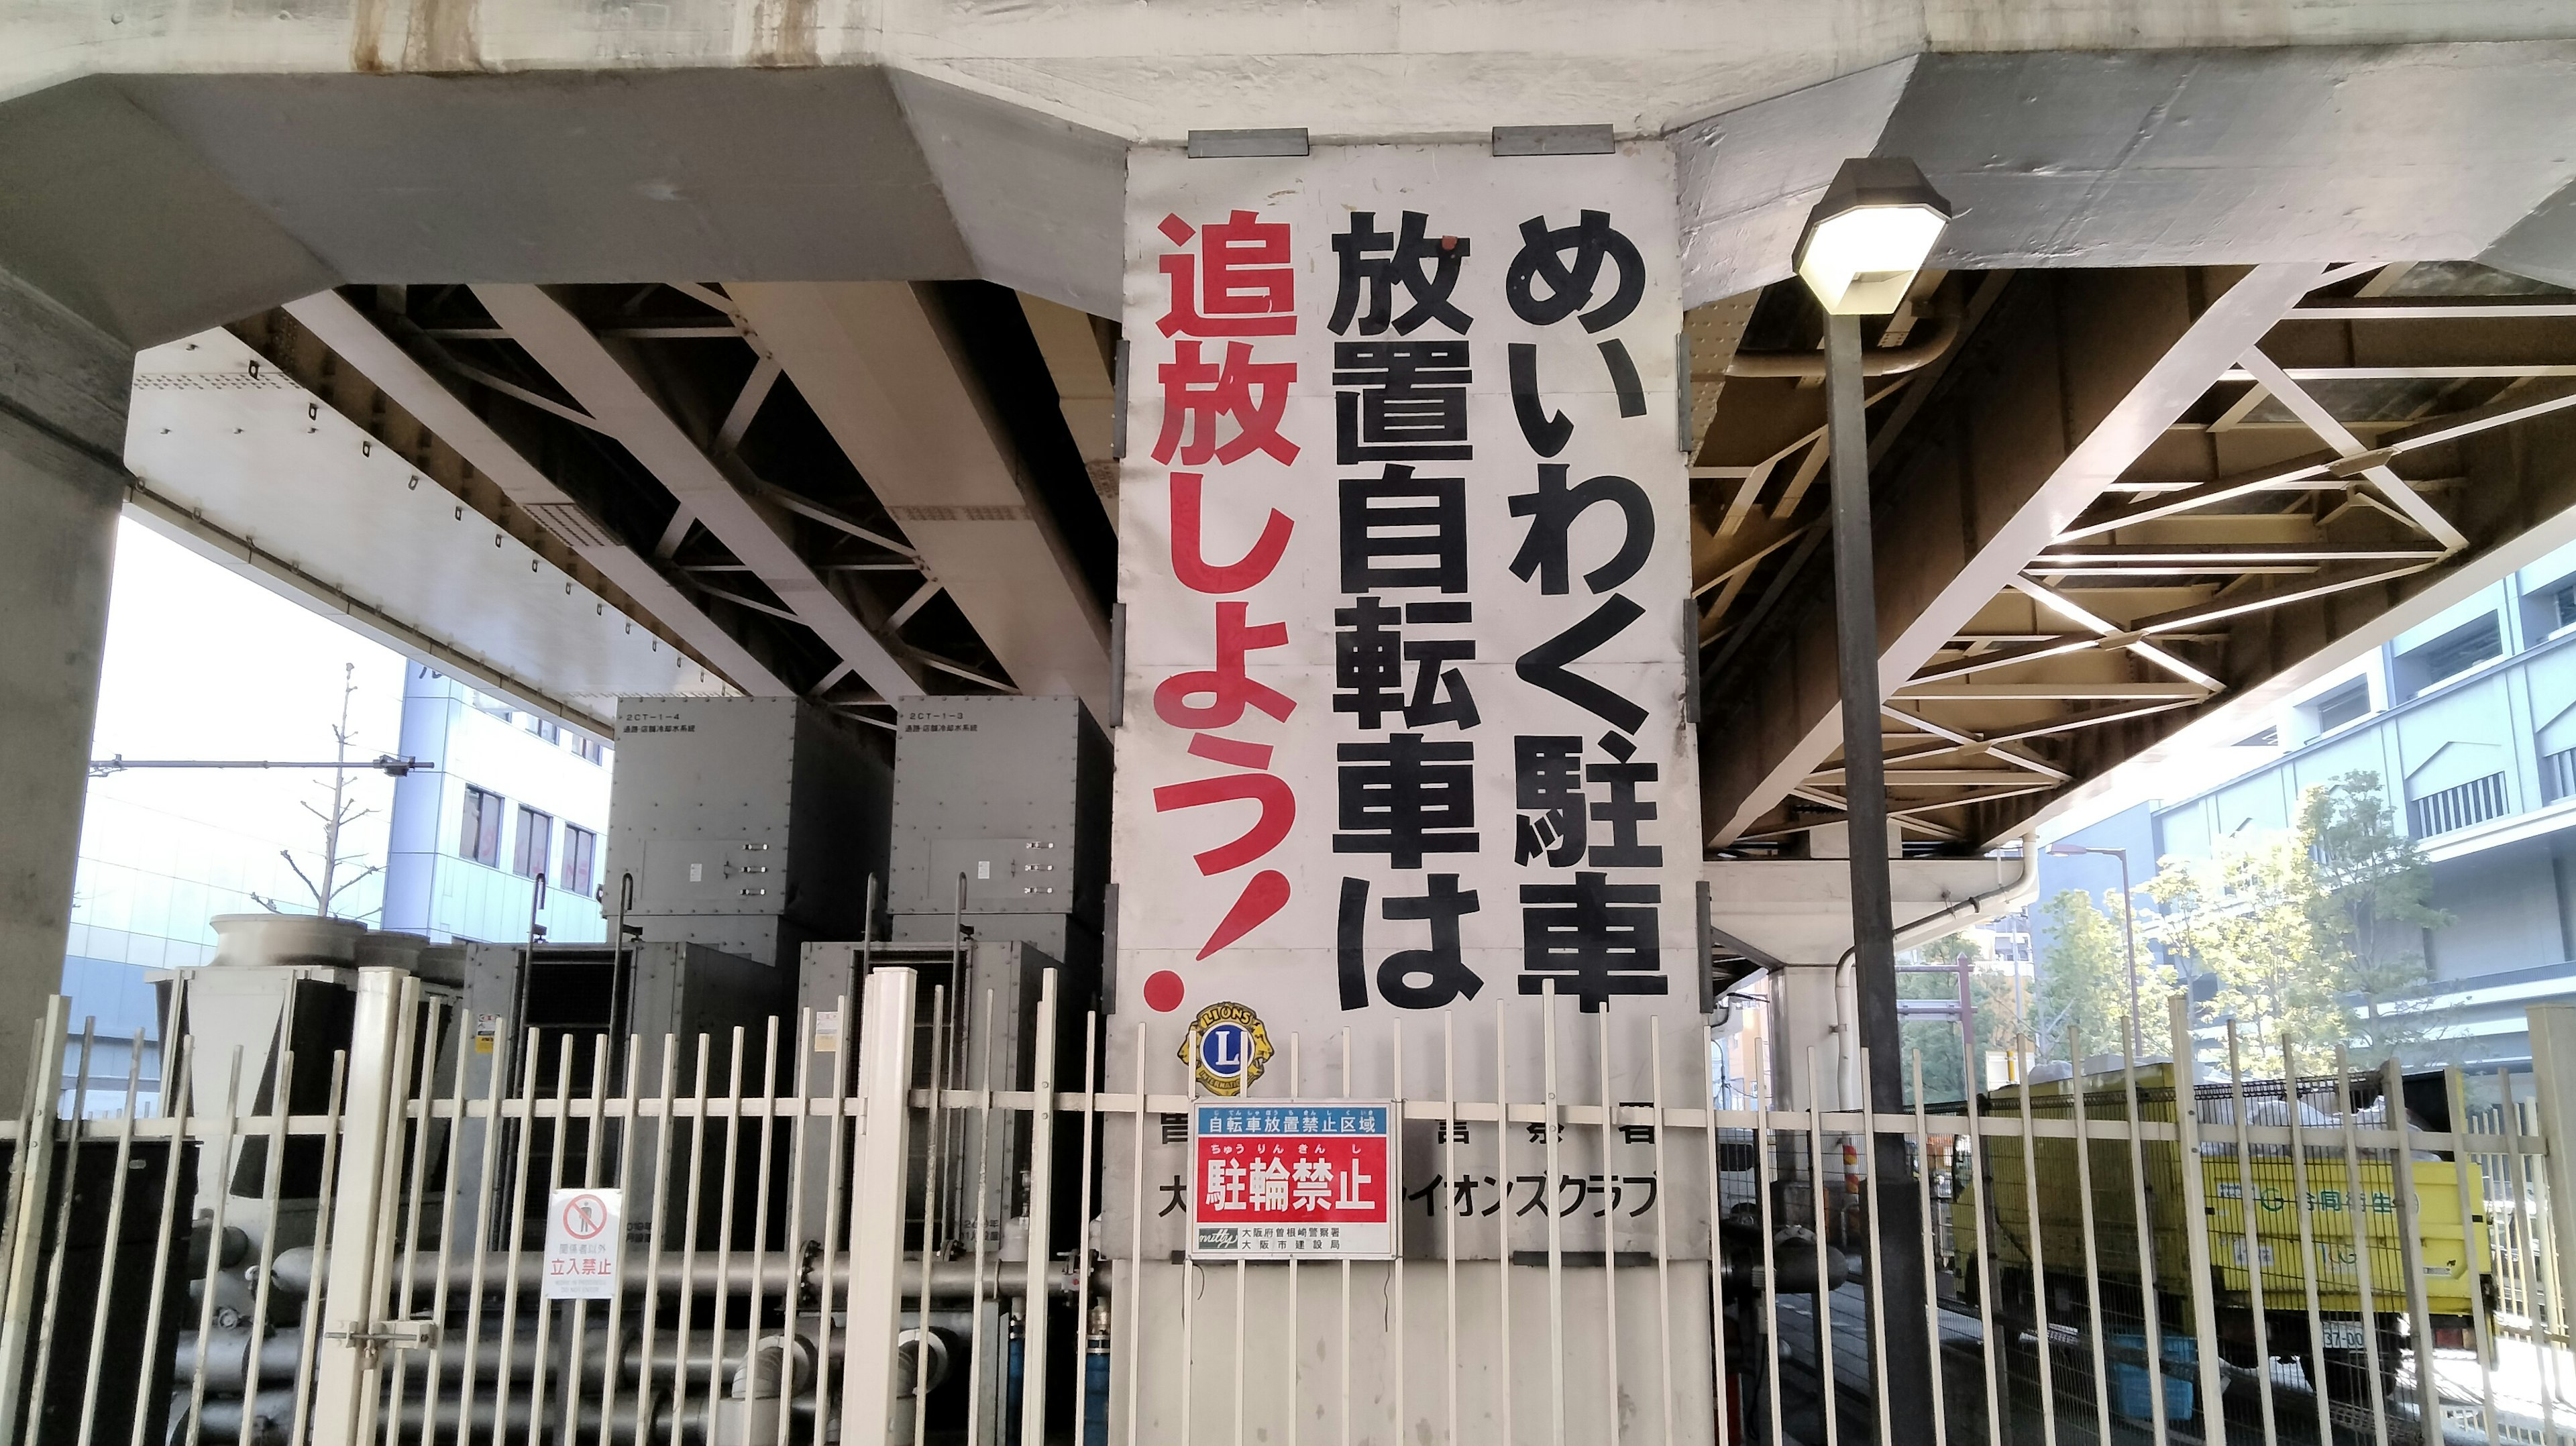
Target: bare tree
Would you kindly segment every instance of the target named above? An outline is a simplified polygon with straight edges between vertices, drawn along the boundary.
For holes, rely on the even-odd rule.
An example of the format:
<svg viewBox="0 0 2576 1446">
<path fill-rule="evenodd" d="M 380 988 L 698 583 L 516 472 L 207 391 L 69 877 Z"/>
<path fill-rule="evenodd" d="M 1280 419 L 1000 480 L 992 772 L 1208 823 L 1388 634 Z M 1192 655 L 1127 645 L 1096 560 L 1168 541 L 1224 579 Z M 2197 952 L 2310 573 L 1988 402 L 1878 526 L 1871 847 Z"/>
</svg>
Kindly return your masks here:
<svg viewBox="0 0 2576 1446">
<path fill-rule="evenodd" d="M 351 767 L 368 768 L 370 763 L 350 764 L 350 744 L 356 735 L 349 725 L 350 701 L 355 692 L 354 663 L 344 664 L 344 687 L 340 718 L 333 730 L 340 767 L 334 769 L 329 786 L 330 800 L 328 811 L 309 802 L 301 805 L 322 824 L 322 846 L 317 855 L 315 873 L 308 873 L 291 850 L 281 849 L 279 853 L 313 897 L 313 913 L 332 917 L 340 895 L 381 870 L 381 865 L 368 865 L 341 879 L 344 864 L 351 865 L 364 855 L 342 853 L 341 841 L 346 828 L 378 810 L 359 806 L 347 791 Z M 296 912 L 254 892 L 251 897 L 273 913 Z"/>
</svg>

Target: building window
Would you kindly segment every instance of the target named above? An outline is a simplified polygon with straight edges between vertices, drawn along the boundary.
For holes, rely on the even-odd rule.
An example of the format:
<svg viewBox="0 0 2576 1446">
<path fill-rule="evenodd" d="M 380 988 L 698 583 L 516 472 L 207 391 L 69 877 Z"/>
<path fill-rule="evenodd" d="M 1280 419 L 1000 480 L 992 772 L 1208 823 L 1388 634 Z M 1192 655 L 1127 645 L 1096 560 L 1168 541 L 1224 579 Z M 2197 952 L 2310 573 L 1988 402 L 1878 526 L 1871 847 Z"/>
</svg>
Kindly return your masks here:
<svg viewBox="0 0 2576 1446">
<path fill-rule="evenodd" d="M 2455 678 L 2502 654 L 2503 647 L 2498 617 L 2491 612 L 2397 656 L 2396 669 L 2402 696 L 2410 698 Z"/>
<path fill-rule="evenodd" d="M 2324 734 L 2367 716 L 2370 710 L 2369 689 L 2366 680 L 2356 679 L 2345 687 L 2316 701 L 2314 705 L 2318 731 Z"/>
<path fill-rule="evenodd" d="M 553 721 L 538 715 L 531 714 L 526 716 L 526 729 L 547 743 L 557 743 L 560 738 L 560 726 Z"/>
<path fill-rule="evenodd" d="M 513 871 L 523 877 L 533 877 L 547 872 L 553 820 L 550 815 L 522 805 L 518 811 L 518 831 L 514 853 Z"/>
<path fill-rule="evenodd" d="M 503 799 L 497 794 L 468 784 L 465 794 L 459 849 L 460 857 L 488 865 L 498 865 L 504 805 Z"/>
<path fill-rule="evenodd" d="M 590 763 L 599 764 L 604 762 L 606 749 L 605 743 L 597 739 L 575 734 L 572 740 L 572 750 L 579 756 Z"/>
<path fill-rule="evenodd" d="M 2501 816 L 2506 810 L 2505 775 L 2499 772 L 2409 801 L 2409 821 L 2413 837 L 2426 838 L 2464 828 Z"/>
<path fill-rule="evenodd" d="M 2540 760 L 2545 800 L 2553 803 L 2576 795 L 2576 749 L 2567 749 L 2546 755 Z"/>
<path fill-rule="evenodd" d="M 596 833 L 567 823 L 564 829 L 562 867 L 563 887 L 566 892 L 586 897 L 593 893 Z"/>
</svg>

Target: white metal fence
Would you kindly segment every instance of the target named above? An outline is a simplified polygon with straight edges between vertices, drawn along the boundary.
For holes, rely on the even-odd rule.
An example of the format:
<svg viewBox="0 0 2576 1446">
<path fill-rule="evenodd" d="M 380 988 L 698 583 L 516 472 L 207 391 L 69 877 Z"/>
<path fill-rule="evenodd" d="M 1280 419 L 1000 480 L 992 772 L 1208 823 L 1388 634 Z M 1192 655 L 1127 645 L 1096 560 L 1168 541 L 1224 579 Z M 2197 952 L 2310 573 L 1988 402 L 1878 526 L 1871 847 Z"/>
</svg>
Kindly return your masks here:
<svg viewBox="0 0 2576 1446">
<path fill-rule="evenodd" d="M 1647 1099 L 1613 1093 L 1609 1019 L 1549 998 L 1433 1017 L 1399 1039 L 1393 1077 L 1435 1087 L 1395 1101 L 1405 1231 L 1398 1261 L 1191 1262 L 1169 1247 L 1195 1178 L 1168 1178 L 1172 1122 L 1198 1103 L 1190 1046 L 1173 1021 L 1089 1020 L 1078 1059 L 1037 1047 L 1018 1090 L 998 1089 L 990 1001 L 920 998 L 910 969 L 870 973 L 861 1028 L 843 1038 L 847 1005 L 723 1040 L 545 1035 L 484 1043 L 401 974 L 365 972 L 351 1049 L 334 1061 L 327 1109 L 300 1115 L 274 1103 L 289 1069 L 173 1067 L 167 1105 L 84 1118 L 0 1121 L 11 1173 L 1 1252 L 0 1439 L 105 1446 L 181 1443 L 988 1443 L 1591 1443 L 2280 1441 L 2557 1440 L 2576 1429 L 2576 1383 L 2555 1243 L 2570 1231 L 2558 1139 L 2576 1011 L 2534 1010 L 2537 1078 L 2500 1075 L 2477 1108 L 2459 1072 L 2414 1077 L 2289 1048 L 2166 1030 L 2201 1075 L 2116 1059 L 1971 1101 L 1888 1110 L 1709 1109 L 1709 1040 L 1694 1029 L 1648 1035 Z M 617 1189 L 625 1208 L 593 1300 L 549 1299 L 545 1237 L 556 1190 Z M 1329 1099 L 1355 1076 L 1349 1040 L 1293 1040 L 1252 1098 Z M 102 1051 L 56 1010 L 40 1026 L 39 1080 Z M 1455 1087 L 1467 1055 L 1537 1063 L 1471 1098 Z M 498 1050 L 480 1092 L 460 1063 L 478 1047 Z M 1051 974 L 1032 1037 L 1057 1039 Z M 225 1079 L 218 1098 L 191 1098 L 190 1078 Z"/>
</svg>

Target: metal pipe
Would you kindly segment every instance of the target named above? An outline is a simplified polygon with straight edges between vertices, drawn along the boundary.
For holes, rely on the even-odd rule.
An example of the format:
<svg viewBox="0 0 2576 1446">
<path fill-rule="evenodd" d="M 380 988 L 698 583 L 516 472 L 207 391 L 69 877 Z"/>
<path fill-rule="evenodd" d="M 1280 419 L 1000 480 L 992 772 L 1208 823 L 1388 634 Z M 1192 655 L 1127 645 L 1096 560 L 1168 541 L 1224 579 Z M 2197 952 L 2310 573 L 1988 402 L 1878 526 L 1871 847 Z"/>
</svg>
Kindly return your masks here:
<svg viewBox="0 0 2576 1446">
<path fill-rule="evenodd" d="M 1892 885 L 1889 868 L 1872 524 L 1861 337 L 1856 316 L 1827 317 L 1828 404 L 1836 614 L 1859 1043 L 1869 1053 L 1869 1078 L 1863 1082 L 1877 1111 L 1893 1113 L 1906 1108 L 1901 1065 L 1903 1047 L 1896 1003 Z M 1897 1300 L 1917 1300 L 1929 1285 L 1910 1194 L 1889 1191 L 1887 1218 L 1879 1222 L 1887 1279 L 1872 1284 Z M 1901 1399 L 1922 1400 L 1934 1390 L 1932 1343 L 1911 1310 L 1902 1310 L 1888 1320 L 1889 1387 Z M 1913 1167 L 1902 1140 L 1892 1135 L 1871 1141 L 1872 1170 L 1887 1180 L 1903 1179 Z M 1908 1412 L 1898 1431 L 1907 1442 L 1924 1440 L 1923 1419 Z"/>
<path fill-rule="evenodd" d="M 1872 377 L 1903 374 L 1919 370 L 1946 354 L 1960 332 L 1956 319 L 1942 315 L 1925 315 L 1903 345 L 1859 351 L 1859 376 Z M 1808 380 L 1826 378 L 1829 368 L 1829 354 L 1812 351 L 1738 351 L 1726 363 L 1722 372 L 1728 378 L 1790 378 Z M 1855 350 L 1857 346 L 1857 317 L 1828 316 L 1828 349 L 1832 325 L 1847 324 L 1853 327 Z"/>
</svg>

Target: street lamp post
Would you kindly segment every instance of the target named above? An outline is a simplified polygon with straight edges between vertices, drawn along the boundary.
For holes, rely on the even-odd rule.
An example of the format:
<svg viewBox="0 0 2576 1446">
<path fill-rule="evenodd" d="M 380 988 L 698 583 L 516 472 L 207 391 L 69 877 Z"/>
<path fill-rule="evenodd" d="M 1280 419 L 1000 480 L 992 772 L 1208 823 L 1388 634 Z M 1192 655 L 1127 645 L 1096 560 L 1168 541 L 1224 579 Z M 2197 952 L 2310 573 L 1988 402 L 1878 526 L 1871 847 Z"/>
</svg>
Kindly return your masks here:
<svg viewBox="0 0 2576 1446">
<path fill-rule="evenodd" d="M 1859 1039 L 1868 1056 L 1866 1087 L 1874 1110 L 1890 1114 L 1904 1112 L 1904 1069 L 1897 1002 L 1887 824 L 1860 317 L 1891 313 L 1903 302 L 1951 210 L 1909 159 L 1877 158 L 1845 160 L 1802 229 L 1792 264 L 1826 313 L 1827 408 L 1839 680 Z M 1918 1303 L 1928 1299 L 1918 1204 L 1911 1189 L 1881 1188 L 1874 1208 L 1885 1280 L 1871 1282 L 1884 1303 L 1886 1387 L 1897 1401 L 1923 1401 L 1936 1386 L 1930 1335 Z M 1872 1174 L 1886 1185 L 1909 1178 L 1912 1166 L 1902 1137 L 1883 1134 L 1872 1140 Z M 1921 1412 L 1897 1411 L 1890 1418 L 1900 1442 L 1927 1441 L 1930 1430 Z"/>
<path fill-rule="evenodd" d="M 2059 843 L 2048 847 L 2053 856 L 2070 857 L 2090 854 L 2116 857 L 2122 882 L 2123 925 L 2129 1014 L 2128 1037 L 2132 1058 L 2142 1054 L 2139 1029 L 2139 984 L 2134 934 L 2133 901 L 2128 856 L 2124 847 L 2096 847 Z"/>
</svg>

